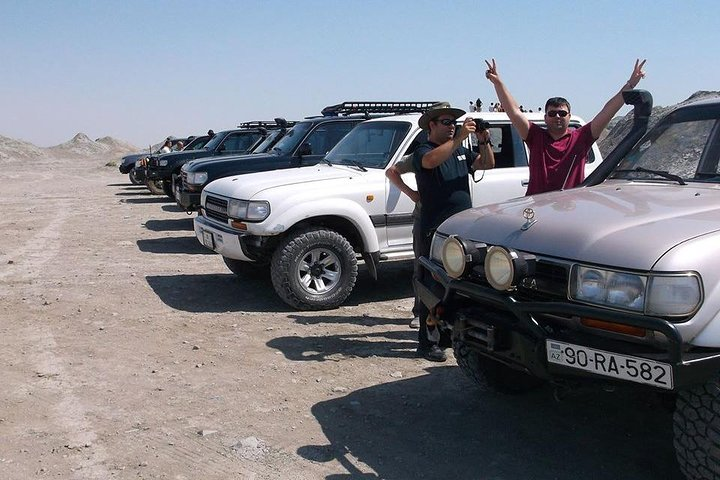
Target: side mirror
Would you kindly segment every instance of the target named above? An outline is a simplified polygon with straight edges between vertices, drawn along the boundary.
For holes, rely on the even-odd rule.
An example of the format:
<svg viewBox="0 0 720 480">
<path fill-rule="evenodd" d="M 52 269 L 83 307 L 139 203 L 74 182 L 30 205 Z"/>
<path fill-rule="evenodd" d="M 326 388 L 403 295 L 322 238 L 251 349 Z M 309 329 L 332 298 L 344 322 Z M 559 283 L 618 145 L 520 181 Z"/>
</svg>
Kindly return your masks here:
<svg viewBox="0 0 720 480">
<path fill-rule="evenodd" d="M 298 151 L 298 155 L 301 157 L 307 155 L 311 155 L 312 153 L 312 148 L 310 144 L 306 142 L 302 144 L 301 144 Z"/>
</svg>

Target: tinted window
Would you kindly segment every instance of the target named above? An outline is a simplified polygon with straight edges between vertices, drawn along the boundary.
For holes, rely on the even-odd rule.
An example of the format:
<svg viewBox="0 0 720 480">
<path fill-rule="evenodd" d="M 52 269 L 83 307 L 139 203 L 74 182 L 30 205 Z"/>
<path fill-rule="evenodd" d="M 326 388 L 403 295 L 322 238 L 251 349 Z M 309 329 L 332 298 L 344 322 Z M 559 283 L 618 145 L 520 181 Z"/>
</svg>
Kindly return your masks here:
<svg viewBox="0 0 720 480">
<path fill-rule="evenodd" d="M 338 164 L 359 164 L 369 168 L 384 168 L 397 149 L 399 145 L 406 136 L 411 126 L 409 122 L 367 122 L 360 124 L 344 137 L 326 157 L 330 162 Z"/>
<path fill-rule="evenodd" d="M 303 143 L 309 143 L 311 147 L 311 155 L 325 155 L 344 137 L 353 129 L 355 123 L 351 122 L 326 122 L 316 127 Z"/>
<path fill-rule="evenodd" d="M 261 138 L 261 134 L 258 132 L 243 132 L 228 135 L 222 146 L 222 150 L 225 152 L 243 152 L 247 151 Z"/>
<path fill-rule="evenodd" d="M 301 122 L 292 127 L 279 142 L 273 147 L 273 151 L 281 155 L 290 155 L 295 150 L 311 127 L 311 122 Z"/>
<path fill-rule="evenodd" d="M 263 141 L 258 144 L 253 150 L 253 153 L 262 153 L 267 152 L 272 145 L 277 141 L 279 136 L 281 136 L 283 131 L 279 129 L 275 130 L 271 130 Z"/>
</svg>

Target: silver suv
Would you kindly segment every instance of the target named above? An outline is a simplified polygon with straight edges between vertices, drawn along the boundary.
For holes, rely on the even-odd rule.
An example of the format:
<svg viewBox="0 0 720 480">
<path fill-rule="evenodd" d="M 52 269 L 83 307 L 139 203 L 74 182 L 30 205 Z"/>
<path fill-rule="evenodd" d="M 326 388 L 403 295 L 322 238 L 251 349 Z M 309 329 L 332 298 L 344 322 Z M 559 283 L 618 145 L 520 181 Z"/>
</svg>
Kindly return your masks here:
<svg viewBox="0 0 720 480">
<path fill-rule="evenodd" d="M 634 129 L 579 188 L 526 197 L 472 209 L 453 216 L 440 226 L 433 240 L 430 258 L 420 259 L 438 283 L 419 285 L 421 298 L 438 320 L 452 329 L 455 354 L 460 368 L 483 388 L 517 394 L 545 382 L 572 386 L 581 383 L 625 383 L 676 397 L 674 420 L 675 445 L 680 468 L 689 479 L 720 479 L 720 256 L 720 116 L 720 100 L 698 102 L 678 107 L 645 134 L 653 100 L 648 92 L 637 90 L 626 93 L 625 102 L 634 105 Z"/>
</svg>

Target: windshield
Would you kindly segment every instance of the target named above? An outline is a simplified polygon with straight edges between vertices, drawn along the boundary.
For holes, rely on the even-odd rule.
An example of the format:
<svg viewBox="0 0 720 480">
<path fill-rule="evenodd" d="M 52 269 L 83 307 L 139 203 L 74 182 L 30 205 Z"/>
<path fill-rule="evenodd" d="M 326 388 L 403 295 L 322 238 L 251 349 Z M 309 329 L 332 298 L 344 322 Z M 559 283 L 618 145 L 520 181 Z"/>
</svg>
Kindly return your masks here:
<svg viewBox="0 0 720 480">
<path fill-rule="evenodd" d="M 276 140 L 277 141 L 278 137 L 282 135 L 282 130 L 278 129 L 279 130 L 271 130 L 265 139 L 253 149 L 253 153 L 266 153 Z"/>
<path fill-rule="evenodd" d="M 716 118 L 688 118 L 688 112 L 677 112 L 680 114 L 667 117 L 670 121 L 661 123 L 647 135 L 619 164 L 608 178 L 639 179 L 657 181 L 667 181 L 669 174 L 684 181 L 700 181 L 720 183 L 720 172 L 718 168 L 718 155 L 720 151 L 717 122 Z"/>
<path fill-rule="evenodd" d="M 214 150 L 221 144 L 223 139 L 225 138 L 226 132 L 222 132 L 215 134 L 205 145 L 205 149 L 208 150 Z"/>
<path fill-rule="evenodd" d="M 283 138 L 273 147 L 272 151 L 280 155 L 290 155 L 297 147 L 311 127 L 310 122 L 300 122 L 287 132 Z"/>
<path fill-rule="evenodd" d="M 205 136 L 199 136 L 201 137 L 197 137 L 190 142 L 184 149 L 185 150 L 199 150 L 203 148 L 205 146 L 209 139 L 209 137 Z"/>
<path fill-rule="evenodd" d="M 352 130 L 327 154 L 326 159 L 333 164 L 341 164 L 361 166 L 369 168 L 384 168 L 397 149 L 399 145 L 405 137 L 411 126 L 410 122 L 388 122 L 378 121 L 361 123 Z"/>
</svg>

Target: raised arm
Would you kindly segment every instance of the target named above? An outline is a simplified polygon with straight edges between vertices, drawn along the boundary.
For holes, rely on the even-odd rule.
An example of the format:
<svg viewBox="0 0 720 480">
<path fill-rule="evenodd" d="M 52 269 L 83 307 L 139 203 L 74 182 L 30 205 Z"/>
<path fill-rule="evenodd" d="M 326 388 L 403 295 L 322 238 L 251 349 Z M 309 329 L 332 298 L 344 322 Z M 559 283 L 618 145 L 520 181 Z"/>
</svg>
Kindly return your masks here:
<svg viewBox="0 0 720 480">
<path fill-rule="evenodd" d="M 499 100 L 508 116 L 511 122 L 518 132 L 523 140 L 527 137 L 530 127 L 530 123 L 526 116 L 521 112 L 517 103 L 501 80 L 498 74 L 495 60 L 493 58 L 491 63 L 485 60 L 487 66 L 486 77 L 493 85 Z"/>
<path fill-rule="evenodd" d="M 645 77 L 645 72 L 642 70 L 647 60 L 642 60 L 636 59 L 634 68 L 629 80 L 623 85 L 619 92 L 614 95 L 605 105 L 597 115 L 591 120 L 591 129 L 593 137 L 596 141 L 599 138 L 602 132 L 624 104 L 621 92 L 635 88 L 641 79 Z"/>
<path fill-rule="evenodd" d="M 422 168 L 431 169 L 440 165 L 449 158 L 453 151 L 462 145 L 463 141 L 473 132 L 475 132 L 476 126 L 473 119 L 471 117 L 467 117 L 462 125 L 458 134 L 453 139 L 449 140 L 428 152 L 422 158 Z"/>
</svg>

